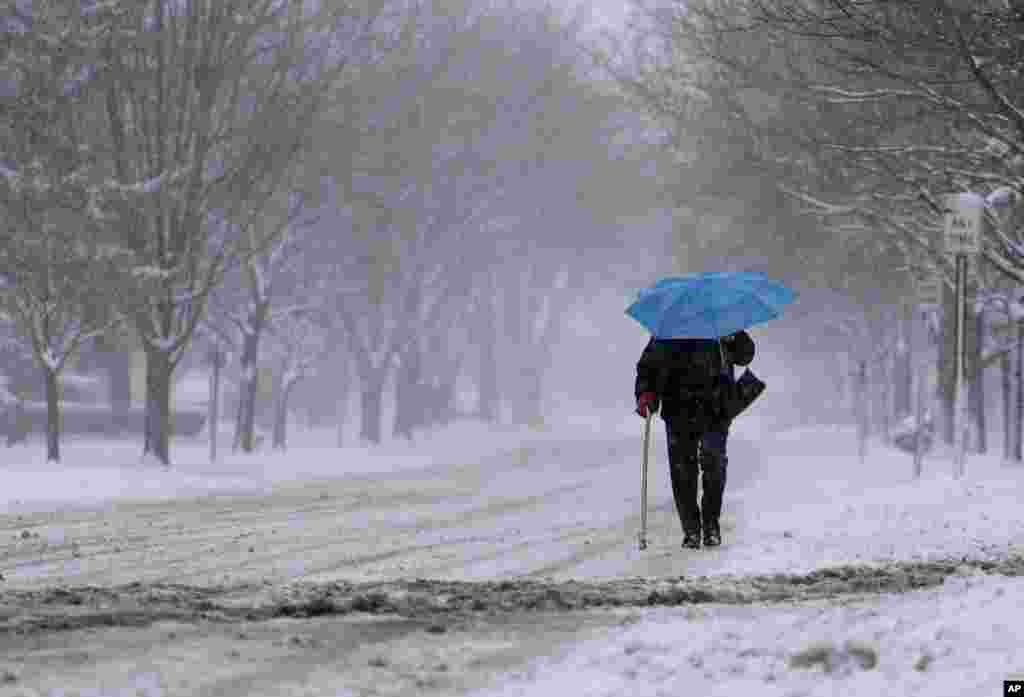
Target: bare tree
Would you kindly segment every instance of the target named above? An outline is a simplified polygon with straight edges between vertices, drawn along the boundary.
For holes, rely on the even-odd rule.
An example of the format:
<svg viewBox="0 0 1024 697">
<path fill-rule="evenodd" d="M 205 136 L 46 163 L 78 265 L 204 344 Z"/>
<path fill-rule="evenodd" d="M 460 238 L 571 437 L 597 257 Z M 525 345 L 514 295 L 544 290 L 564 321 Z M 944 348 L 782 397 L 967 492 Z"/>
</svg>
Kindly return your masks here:
<svg viewBox="0 0 1024 697">
<path fill-rule="evenodd" d="M 118 232 L 120 245 L 132 257 L 126 275 L 126 309 L 147 354 L 146 450 L 163 463 L 169 463 L 169 406 L 171 377 L 204 314 L 211 291 L 220 282 L 228 265 L 244 259 L 256 246 L 247 235 L 293 163 L 308 144 L 308 128 L 333 93 L 346 68 L 370 49 L 366 39 L 381 9 L 376 4 L 311 6 L 298 0 L 185 0 L 124 3 L 119 28 L 103 42 L 103 100 L 94 124 L 107 149 L 110 166 L 107 183 L 95 191 L 102 214 Z"/>
<path fill-rule="evenodd" d="M 271 334 L 274 340 L 272 350 L 276 371 L 272 447 L 276 449 L 287 449 L 289 401 L 294 389 L 301 381 L 314 375 L 318 365 L 322 365 L 327 347 L 325 330 L 306 315 L 296 313 L 288 316 L 275 324 Z"/>
<path fill-rule="evenodd" d="M 90 218 L 87 185 L 96 166 L 91 135 L 81 118 L 84 105 L 96 88 L 92 38 L 106 27 L 101 18 L 84 16 L 77 3 L 55 2 L 24 7 L 12 2 L 6 8 L 0 50 L 8 83 L 0 114 L 0 208 L 3 214 L 0 244 L 0 260 L 4 268 L 0 300 L 27 340 L 44 379 L 47 410 L 47 460 L 60 460 L 60 374 L 79 349 L 109 330 L 120 318 L 108 309 L 115 290 L 110 284 L 116 253 L 102 227 Z"/>
<path fill-rule="evenodd" d="M 1021 191 L 1022 111 L 1016 9 L 1004 3 L 907 3 L 781 0 L 714 0 L 690 2 L 638 2 L 641 36 L 628 71 L 620 61 L 618 75 L 637 100 L 663 120 L 682 159 L 697 164 L 690 169 L 696 181 L 735 182 L 733 163 L 753 172 L 762 184 L 771 182 L 819 224 L 819 237 L 863 243 L 889 271 L 937 274 L 949 285 L 952 273 L 934 233 L 941 223 L 943 193 L 971 190 L 987 193 L 1000 188 Z M 992 224 L 986 233 L 982 259 L 1012 286 L 1022 282 L 1022 229 L 1019 224 Z M 986 358 L 983 335 L 973 342 L 972 399 L 981 446 L 984 432 L 983 367 L 1007 350 L 1003 346 Z M 940 365 L 948 416 L 950 410 L 952 351 L 946 350 Z M 836 274 L 850 275 L 848 252 L 833 248 L 831 259 Z M 890 302 L 908 290 L 906 281 L 890 284 Z M 700 153 L 725 152 L 711 168 Z M 987 333 L 980 320 L 970 323 L 968 334 Z M 865 273 L 876 277 L 878 269 L 868 266 Z"/>
<path fill-rule="evenodd" d="M 482 411 L 496 417 L 502 389 L 514 404 L 513 419 L 534 418 L 550 342 L 582 274 L 573 266 L 582 246 L 596 254 L 614 243 L 606 216 L 631 212 L 657 198 L 654 185 L 640 177 L 638 163 L 617 161 L 614 140 L 623 128 L 610 118 L 624 105 L 620 95 L 603 92 L 592 84 L 572 35 L 576 26 L 551 12 L 508 7 L 486 9 L 425 1 L 410 15 L 402 46 L 383 63 L 362 71 L 340 102 L 317 123 L 322 168 L 332 176 L 332 211 L 323 230 L 304 236 L 335 292 L 324 304 L 344 331 L 338 332 L 359 378 L 362 438 L 376 443 L 384 433 L 381 414 L 388 383 L 396 385 L 396 433 L 404 435 L 454 413 L 455 380 L 471 365 L 479 374 Z M 512 377 L 529 371 L 531 388 L 515 394 L 521 382 Z M 498 350 L 515 341 L 522 351 Z M 495 294 L 485 289 L 491 284 L 506 288 Z M 470 348 L 483 355 L 469 360 Z"/>
<path fill-rule="evenodd" d="M 297 312 L 311 309 L 309 301 L 277 307 L 275 302 L 284 291 L 293 297 L 303 271 L 299 266 L 305 258 L 300 251 L 302 229 L 310 222 L 303 212 L 305 206 L 304 197 L 297 193 L 291 193 L 278 216 L 267 214 L 247 231 L 250 242 L 256 247 L 247 256 L 246 262 L 240 271 L 244 279 L 246 302 L 240 303 L 232 318 L 241 336 L 241 350 L 240 359 L 241 381 L 236 427 L 236 443 L 245 452 L 252 453 L 255 445 L 260 342 L 264 331 Z M 276 225 L 278 230 L 267 230 Z"/>
<path fill-rule="evenodd" d="M 106 285 L 110 276 L 104 273 L 95 246 L 87 244 L 67 220 L 57 223 L 52 219 L 60 217 L 52 213 L 27 218 L 40 238 L 34 245 L 24 240 L 14 260 L 8 248 L 4 261 L 7 270 L 3 304 L 30 343 L 34 357 L 44 379 L 47 410 L 47 460 L 60 460 L 60 374 L 82 346 L 106 333 L 118 320 L 118 316 L 104 309 L 109 306 L 112 289 Z"/>
</svg>

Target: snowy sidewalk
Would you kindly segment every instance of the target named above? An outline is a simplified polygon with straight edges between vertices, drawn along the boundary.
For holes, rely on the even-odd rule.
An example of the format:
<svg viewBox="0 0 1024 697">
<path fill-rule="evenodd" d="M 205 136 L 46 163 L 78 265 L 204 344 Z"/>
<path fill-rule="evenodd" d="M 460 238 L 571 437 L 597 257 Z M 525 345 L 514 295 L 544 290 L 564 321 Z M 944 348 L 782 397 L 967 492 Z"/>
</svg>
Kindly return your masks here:
<svg viewBox="0 0 1024 697">
<path fill-rule="evenodd" d="M 570 695 L 582 697 L 641 697 L 757 695 L 767 697 L 994 697 L 1002 694 L 1002 681 L 1024 671 L 1024 629 L 1019 621 L 1024 579 L 965 575 L 949 578 L 941 588 L 867 599 L 761 606 L 704 605 L 677 609 L 660 608 L 635 612 L 628 626 L 605 631 L 604 635 L 576 645 L 564 659 L 538 661 L 517 675 L 504 677 L 502 686 L 478 693 L 478 697 L 504 697 Z"/>
<path fill-rule="evenodd" d="M 591 697 L 659 697 L 685 694 L 711 697 L 744 694 L 784 697 L 955 697 L 1001 696 L 1003 679 L 1024 673 L 1024 625 L 1019 621 L 1024 579 L 982 575 L 966 570 L 937 588 L 904 594 L 761 606 L 707 605 L 637 611 L 632 624 L 576 646 L 566 658 L 538 662 L 484 695 L 492 697 L 569 694 Z M 686 576 L 807 571 L 829 565 L 867 563 L 882 565 L 891 560 L 990 558 L 1024 554 L 1024 517 L 1021 512 L 1024 470 L 1001 464 L 997 456 L 971 456 L 964 480 L 951 478 L 952 461 L 940 455 L 926 459 L 923 478 L 914 480 L 909 455 L 874 444 L 864 464 L 856 456 L 851 428 L 822 428 L 785 433 L 764 440 L 764 456 L 756 484 L 727 498 L 727 505 L 737 512 L 734 527 L 721 550 L 703 550 L 687 557 Z"/>
<path fill-rule="evenodd" d="M 910 455 L 874 443 L 864 464 L 854 453 L 853 429 L 837 428 L 784 433 L 765 445 L 772 453 L 756 485 L 740 493 L 737 503 L 738 517 L 737 541 L 741 543 L 745 534 L 759 539 L 759 547 L 730 571 L 744 574 L 758 570 L 800 572 L 830 564 L 872 561 L 1003 557 L 1010 553 L 1024 553 L 1024 516 L 1020 515 L 1020 494 L 1024 489 L 1024 468 L 1003 465 L 995 455 L 969 457 L 967 475 L 959 480 L 952 477 L 953 464 L 946 454 L 926 458 L 922 479 L 914 480 Z"/>
</svg>

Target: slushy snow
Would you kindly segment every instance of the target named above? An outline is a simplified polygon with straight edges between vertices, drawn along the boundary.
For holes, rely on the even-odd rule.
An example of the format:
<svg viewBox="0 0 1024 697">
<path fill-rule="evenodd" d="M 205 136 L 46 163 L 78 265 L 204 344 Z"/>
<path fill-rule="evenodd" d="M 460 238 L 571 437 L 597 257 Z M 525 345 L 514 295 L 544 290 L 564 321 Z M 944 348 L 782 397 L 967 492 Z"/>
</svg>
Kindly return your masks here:
<svg viewBox="0 0 1024 697">
<path fill-rule="evenodd" d="M 576 644 L 568 653 L 532 663 L 527 670 L 496 677 L 488 696 L 549 695 L 707 696 L 749 694 L 773 696 L 1002 695 L 1002 680 L 1024 671 L 1024 624 L 1020 610 L 1024 579 L 982 575 L 964 569 L 939 587 L 900 595 L 886 594 L 759 606 L 713 604 L 624 611 L 624 624 Z M 965 479 L 954 479 L 950 453 L 941 450 L 927 457 L 922 479 L 913 479 L 910 456 L 874 442 L 864 462 L 859 461 L 851 427 L 818 427 L 773 434 L 759 431 L 756 418 L 737 424 L 734 440 L 757 444 L 757 474 L 745 487 L 727 489 L 726 506 L 735 521 L 721 549 L 686 553 L 688 575 L 795 573 L 837 564 L 884 564 L 893 560 L 993 558 L 1024 554 L 1024 522 L 1020 503 L 1024 469 L 1001 463 L 998 455 L 971 455 Z M 628 433 L 637 435 L 637 458 L 622 462 L 622 472 L 608 486 L 638 486 L 640 419 L 598 415 L 577 417 L 543 431 L 490 430 L 481 425 L 463 423 L 411 443 L 393 442 L 376 447 L 333 447 L 333 434 L 298 431 L 291 451 L 246 457 L 229 453 L 210 465 L 203 441 L 174 443 L 175 466 L 166 470 L 139 460 L 139 444 L 69 440 L 62 466 L 46 465 L 39 442 L 2 450 L 4 477 L 0 511 L 11 513 L 102 503 L 125 498 L 173 498 L 225 492 L 265 492 L 277 482 L 358 473 L 379 473 L 418 469 L 443 461 L 463 463 L 524 441 L 587 442 Z M 657 423 L 652 452 L 651 506 L 669 503 L 663 427 Z M 575 573 L 593 578 L 636 575 L 634 568 L 610 568 L 607 560 L 584 561 Z M 731 471 L 748 465 L 733 453 Z M 536 484 L 524 476 L 522 487 Z"/>
</svg>

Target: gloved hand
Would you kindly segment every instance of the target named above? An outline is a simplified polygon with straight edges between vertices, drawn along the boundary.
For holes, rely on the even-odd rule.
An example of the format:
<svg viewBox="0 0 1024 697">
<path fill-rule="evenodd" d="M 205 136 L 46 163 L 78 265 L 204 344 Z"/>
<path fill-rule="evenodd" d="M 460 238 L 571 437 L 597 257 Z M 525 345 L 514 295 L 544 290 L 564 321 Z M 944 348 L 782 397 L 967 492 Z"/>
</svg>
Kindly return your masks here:
<svg viewBox="0 0 1024 697">
<path fill-rule="evenodd" d="M 658 399 L 656 393 L 652 392 L 645 392 L 640 394 L 637 400 L 637 404 L 636 413 L 642 417 L 647 418 L 648 414 L 658 408 Z"/>
</svg>

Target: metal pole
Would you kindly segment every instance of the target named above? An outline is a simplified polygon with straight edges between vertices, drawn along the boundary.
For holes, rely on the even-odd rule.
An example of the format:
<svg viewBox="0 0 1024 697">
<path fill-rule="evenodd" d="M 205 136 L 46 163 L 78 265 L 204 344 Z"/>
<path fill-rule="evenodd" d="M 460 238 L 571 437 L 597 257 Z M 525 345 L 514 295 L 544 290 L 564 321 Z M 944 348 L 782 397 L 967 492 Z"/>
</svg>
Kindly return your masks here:
<svg viewBox="0 0 1024 697">
<path fill-rule="evenodd" d="M 1010 427 L 1013 431 L 1012 441 L 1013 445 L 1013 460 L 1019 464 L 1024 458 L 1024 432 L 1022 432 L 1022 424 L 1024 424 L 1024 322 L 1018 321 L 1017 325 L 1018 333 L 1016 377 L 1017 389 L 1015 411 L 1015 417 Z"/>
<path fill-rule="evenodd" d="M 857 375 L 857 425 L 859 458 L 862 463 L 866 461 L 870 432 L 870 419 L 867 371 L 867 362 L 864 358 L 860 360 Z"/>
<path fill-rule="evenodd" d="M 914 478 L 920 478 L 922 474 L 923 464 L 925 426 L 924 422 L 925 416 L 925 402 L 927 391 L 926 387 L 927 377 L 927 365 L 922 365 L 919 370 L 918 385 L 916 403 L 916 429 L 914 463 Z"/>
<path fill-rule="evenodd" d="M 964 358 L 964 339 L 966 319 L 966 254 L 956 254 L 956 284 L 957 306 L 955 371 L 955 437 L 956 441 L 955 476 L 959 478 L 965 476 L 968 421 Z"/>
<path fill-rule="evenodd" d="M 901 377 L 904 381 L 901 387 L 901 416 L 907 416 L 912 412 L 914 395 L 913 391 L 914 379 L 914 359 L 917 346 L 920 342 L 915 324 L 915 314 L 913 304 L 907 303 L 905 307 L 905 314 L 903 320 L 903 325 L 906 342 L 905 349 L 902 359 L 903 363 Z"/>
<path fill-rule="evenodd" d="M 216 461 L 217 453 L 217 442 L 219 418 L 219 392 L 220 380 L 221 354 L 219 349 L 215 349 L 211 352 L 212 364 L 210 393 L 210 402 L 208 418 L 209 422 L 208 426 L 210 442 L 210 462 Z"/>
</svg>

